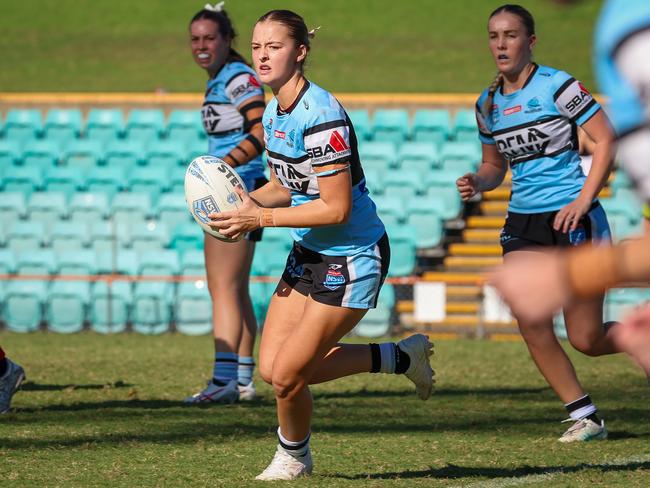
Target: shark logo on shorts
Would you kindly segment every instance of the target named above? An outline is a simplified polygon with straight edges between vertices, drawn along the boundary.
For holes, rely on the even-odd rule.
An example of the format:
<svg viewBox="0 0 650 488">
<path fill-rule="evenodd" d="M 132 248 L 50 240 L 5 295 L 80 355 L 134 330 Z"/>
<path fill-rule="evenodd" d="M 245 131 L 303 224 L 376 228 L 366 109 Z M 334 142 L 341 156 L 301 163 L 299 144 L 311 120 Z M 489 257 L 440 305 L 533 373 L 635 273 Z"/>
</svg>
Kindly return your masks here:
<svg viewBox="0 0 650 488">
<path fill-rule="evenodd" d="M 581 244 L 587 241 L 587 237 L 586 230 L 583 226 L 579 226 L 574 230 L 569 232 L 569 241 L 572 246 L 576 246 Z"/>
<path fill-rule="evenodd" d="M 192 205 L 194 215 L 202 222 L 207 225 L 210 221 L 208 216 L 210 213 L 219 212 L 219 208 L 211 195 L 207 196 L 193 202 Z"/>
<path fill-rule="evenodd" d="M 341 271 L 339 271 L 342 267 L 342 265 L 336 264 L 330 264 L 328 267 L 328 271 L 323 284 L 325 287 L 333 291 L 344 285 L 346 280 L 345 277 Z"/>
</svg>

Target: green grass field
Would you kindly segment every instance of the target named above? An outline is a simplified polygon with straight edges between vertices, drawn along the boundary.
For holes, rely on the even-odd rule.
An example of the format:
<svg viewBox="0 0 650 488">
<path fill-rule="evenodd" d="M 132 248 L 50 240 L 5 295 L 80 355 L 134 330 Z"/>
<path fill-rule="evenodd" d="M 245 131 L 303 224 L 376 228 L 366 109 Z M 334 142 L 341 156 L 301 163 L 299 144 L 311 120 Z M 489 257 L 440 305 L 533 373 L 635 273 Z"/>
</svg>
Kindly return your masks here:
<svg viewBox="0 0 650 488">
<path fill-rule="evenodd" d="M 228 0 L 227 7 L 240 34 L 237 46 L 248 57 L 250 36 L 255 19 L 271 8 L 291 8 L 303 14 L 309 26 L 323 25 L 314 43 L 308 69 L 309 76 L 329 90 L 341 92 L 478 92 L 490 83 L 495 71 L 487 45 L 486 24 L 488 15 L 502 1 L 462 0 L 450 2 L 439 0 L 336 0 L 307 2 L 298 0 Z M 11 0 L 0 0 L 0 91 L 56 91 L 150 91 L 161 88 L 174 92 L 203 92 L 205 77 L 193 63 L 188 46 L 187 26 L 190 18 L 204 3 L 199 1 L 111 0 L 68 0 L 17 3 Z M 561 7 L 549 0 L 521 0 L 536 16 L 539 41 L 535 56 L 538 61 L 568 71 L 594 89 L 591 61 L 592 31 L 602 1 L 583 0 L 570 7 Z"/>
<path fill-rule="evenodd" d="M 650 428 L 647 411 L 648 386 L 641 374 L 624 356 L 593 359 L 572 353 L 581 378 L 607 420 L 611 436 L 608 441 L 566 446 L 555 441 L 567 424 L 559 424 L 566 412 L 531 364 L 523 344 L 463 340 L 438 342 L 434 364 L 439 376 L 436 395 L 426 402 L 418 401 L 406 378 L 386 375 L 364 375 L 314 387 L 315 415 L 312 446 L 316 465 L 314 477 L 295 486 L 470 486 L 474 487 L 533 486 L 595 486 L 646 487 L 650 485 Z M 0 342 L 10 355 L 25 366 L 29 380 L 14 399 L 15 412 L 0 417 L 0 486 L 254 486 L 252 479 L 268 463 L 275 447 L 274 431 L 276 427 L 273 398 L 269 387 L 261 385 L 261 400 L 251 405 L 184 407 L 178 401 L 201 386 L 210 369 L 211 346 L 209 338 L 174 335 L 147 337 L 128 334 L 107 337 L 86 333 L 69 336 L 42 333 L 19 335 L 1 332 Z"/>
</svg>

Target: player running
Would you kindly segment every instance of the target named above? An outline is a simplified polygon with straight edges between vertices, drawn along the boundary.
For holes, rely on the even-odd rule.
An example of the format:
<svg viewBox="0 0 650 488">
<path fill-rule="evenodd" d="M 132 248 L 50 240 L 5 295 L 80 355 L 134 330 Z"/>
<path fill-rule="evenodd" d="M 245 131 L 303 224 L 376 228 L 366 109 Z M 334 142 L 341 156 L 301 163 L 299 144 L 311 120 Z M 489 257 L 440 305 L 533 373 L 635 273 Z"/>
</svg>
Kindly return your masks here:
<svg viewBox="0 0 650 488">
<path fill-rule="evenodd" d="M 601 89 L 608 97 L 611 120 L 619 138 L 619 154 L 624 168 L 630 175 L 647 207 L 650 199 L 650 71 L 647 56 L 650 51 L 650 3 L 645 0 L 609 0 L 603 8 L 596 30 L 595 50 L 596 72 Z M 571 302 L 599 296 L 608 288 L 627 283 L 647 284 L 650 280 L 650 234 L 646 233 L 642 238 L 611 247 L 585 247 L 565 253 L 539 254 L 528 260 L 514 263 L 507 263 L 493 275 L 493 282 L 514 311 L 528 320 L 539 320 L 549 316 L 557 309 Z M 619 347 L 636 359 L 650 378 L 650 306 L 638 308 L 620 324 L 607 333 Z M 537 297 L 533 302 L 528 298 L 533 294 Z"/>
<path fill-rule="evenodd" d="M 202 110 L 203 124 L 209 140 L 208 154 L 221 158 L 238 172 L 250 192 L 266 183 L 261 155 L 263 148 L 263 133 L 261 119 L 265 105 L 261 84 L 255 73 L 232 47 L 235 31 L 222 3 L 213 6 L 207 5 L 193 17 L 190 23 L 190 45 L 195 62 L 206 71 L 209 77 Z M 256 230 L 237 243 L 225 243 L 205 233 L 204 238 L 205 261 L 208 285 L 213 304 L 213 326 L 215 357 L 212 378 L 203 391 L 186 398 L 185 403 L 203 403 L 207 402 L 228 403 L 256 398 L 253 380 L 254 361 L 253 354 L 257 325 L 248 289 L 249 276 L 256 241 L 261 240 L 262 230 Z"/>
<path fill-rule="evenodd" d="M 396 343 L 362 345 L 342 344 L 337 342 L 355 327 L 370 308 L 374 308 L 388 269 L 390 257 L 388 237 L 366 188 L 353 127 L 344 109 L 331 94 L 305 78 L 303 69 L 310 47 L 310 33 L 299 15 L 287 10 L 273 10 L 262 16 L 255 25 L 252 42 L 253 63 L 260 79 L 273 90 L 274 97 L 265 110 L 263 120 L 266 146 L 272 181 L 249 195 L 242 195 L 244 203 L 240 210 L 212 215 L 214 227 L 224 234 L 233 236 L 267 226 L 292 227 L 291 234 L 295 242 L 282 277 L 271 300 L 260 346 L 260 372 L 265 381 L 273 386 L 277 403 L 279 445 L 271 464 L 256 478 L 260 480 L 290 480 L 312 472 L 312 460 L 309 448 L 312 402 L 309 385 L 364 372 L 403 373 L 415 384 L 419 398 L 428 399 L 433 387 L 433 372 L 429 363 L 432 345 L 424 335 L 415 335 Z"/>
<path fill-rule="evenodd" d="M 603 111 L 583 85 L 565 72 L 532 62 L 532 53 L 536 40 L 534 19 L 526 9 L 517 5 L 503 5 L 490 14 L 488 27 L 490 47 L 498 72 L 495 82 L 479 97 L 476 108 L 484 159 L 477 173 L 470 173 L 458 179 L 457 185 L 462 198 L 466 200 L 479 192 L 492 190 L 502 183 L 509 164 L 512 171 L 512 191 L 506 220 L 500 239 L 506 263 L 521 260 L 537 252 L 539 247 L 568 247 L 591 241 L 610 242 L 610 232 L 605 213 L 596 198 L 610 173 L 613 135 Z M 561 443 L 607 438 L 605 423 L 598 417 L 596 407 L 579 383 L 573 366 L 554 333 L 552 319 L 529 320 L 515 311 L 520 331 L 539 370 L 565 405 L 573 424 L 560 438 Z M 616 347 L 605 333 L 602 325 L 603 299 L 602 295 L 566 304 L 564 315 L 569 339 L 574 348 L 593 356 L 617 352 Z M 576 130 L 579 125 L 595 143 L 592 165 L 588 177 L 581 170 Z"/>
</svg>

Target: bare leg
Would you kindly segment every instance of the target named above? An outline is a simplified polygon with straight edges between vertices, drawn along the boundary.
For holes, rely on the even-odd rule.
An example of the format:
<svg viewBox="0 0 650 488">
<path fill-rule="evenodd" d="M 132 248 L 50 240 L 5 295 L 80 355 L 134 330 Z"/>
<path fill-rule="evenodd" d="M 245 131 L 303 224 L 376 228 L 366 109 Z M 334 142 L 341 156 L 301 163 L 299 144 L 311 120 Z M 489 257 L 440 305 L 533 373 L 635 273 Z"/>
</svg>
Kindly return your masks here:
<svg viewBox="0 0 650 488">
<path fill-rule="evenodd" d="M 572 304 L 564 309 L 565 321 L 570 342 L 574 348 L 589 356 L 598 356 L 622 352 L 616 344 L 616 337 L 620 332 L 622 328 L 620 324 L 613 325 L 609 330 L 604 329 L 602 321 L 604 295 L 590 300 L 583 300 Z"/>
<path fill-rule="evenodd" d="M 243 322 L 242 334 L 237 354 L 241 357 L 252 357 L 253 355 L 255 341 L 258 327 L 254 312 L 249 290 L 249 278 L 252 260 L 255 248 L 255 242 L 250 241 L 246 241 L 248 245 L 246 263 L 241 275 L 242 277 L 239 292 Z"/>
</svg>

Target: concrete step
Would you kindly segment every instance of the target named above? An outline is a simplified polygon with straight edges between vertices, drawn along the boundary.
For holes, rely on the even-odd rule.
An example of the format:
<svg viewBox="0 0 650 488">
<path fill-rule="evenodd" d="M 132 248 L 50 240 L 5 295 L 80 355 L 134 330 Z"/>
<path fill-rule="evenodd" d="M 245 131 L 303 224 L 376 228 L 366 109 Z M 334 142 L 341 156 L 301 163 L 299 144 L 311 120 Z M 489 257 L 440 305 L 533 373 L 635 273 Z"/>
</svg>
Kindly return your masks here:
<svg viewBox="0 0 650 488">
<path fill-rule="evenodd" d="M 472 216 L 468 217 L 467 222 L 467 228 L 474 229 L 502 229 L 505 220 L 503 216 L 478 216 Z"/>
<path fill-rule="evenodd" d="M 500 265 L 502 262 L 502 258 L 495 256 L 482 257 L 470 256 L 447 256 L 443 262 L 444 266 L 450 271 L 471 270 L 476 271 Z"/>
<path fill-rule="evenodd" d="M 462 234 L 463 240 L 468 243 L 498 243 L 500 235 L 501 228 L 493 229 L 475 229 L 465 229 Z"/>
<path fill-rule="evenodd" d="M 477 256 L 481 257 L 490 256 L 502 256 L 502 247 L 498 244 L 487 244 L 465 243 L 452 243 L 449 247 L 449 256 Z"/>
</svg>

